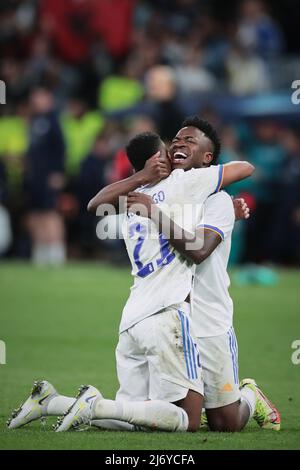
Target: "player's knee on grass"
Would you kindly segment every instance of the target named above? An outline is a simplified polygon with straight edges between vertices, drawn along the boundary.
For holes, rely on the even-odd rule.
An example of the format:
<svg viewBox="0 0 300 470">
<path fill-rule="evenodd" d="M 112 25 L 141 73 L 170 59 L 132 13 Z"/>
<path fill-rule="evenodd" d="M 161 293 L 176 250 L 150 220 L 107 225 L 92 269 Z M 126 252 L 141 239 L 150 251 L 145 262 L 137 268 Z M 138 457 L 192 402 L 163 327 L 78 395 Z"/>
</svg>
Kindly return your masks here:
<svg viewBox="0 0 300 470">
<path fill-rule="evenodd" d="M 187 432 L 195 432 L 199 430 L 200 425 L 202 408 L 203 400 L 203 396 L 197 392 L 189 390 L 185 398 L 177 402 L 176 405 L 184 409 L 188 416 L 189 422 Z"/>
<path fill-rule="evenodd" d="M 190 417 L 189 415 L 189 425 L 187 431 L 190 432 L 197 432 L 199 429 L 200 418 L 199 416 L 193 417 L 194 416 Z"/>
<path fill-rule="evenodd" d="M 223 407 L 212 409 L 207 409 L 206 412 L 208 422 L 209 430 L 217 432 L 239 432 L 245 426 L 245 421 L 241 415 L 240 411 L 240 403 L 239 401 Z"/>
</svg>

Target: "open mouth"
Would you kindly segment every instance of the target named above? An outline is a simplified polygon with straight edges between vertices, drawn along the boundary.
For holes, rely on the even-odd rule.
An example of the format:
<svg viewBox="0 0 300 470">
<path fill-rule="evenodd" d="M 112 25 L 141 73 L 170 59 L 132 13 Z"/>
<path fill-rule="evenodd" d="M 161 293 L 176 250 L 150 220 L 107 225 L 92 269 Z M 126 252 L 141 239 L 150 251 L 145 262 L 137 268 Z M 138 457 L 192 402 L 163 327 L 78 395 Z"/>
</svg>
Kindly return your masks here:
<svg viewBox="0 0 300 470">
<path fill-rule="evenodd" d="M 173 155 L 172 160 L 173 163 L 179 163 L 184 161 L 188 157 L 185 153 L 180 151 L 176 151 Z"/>
</svg>

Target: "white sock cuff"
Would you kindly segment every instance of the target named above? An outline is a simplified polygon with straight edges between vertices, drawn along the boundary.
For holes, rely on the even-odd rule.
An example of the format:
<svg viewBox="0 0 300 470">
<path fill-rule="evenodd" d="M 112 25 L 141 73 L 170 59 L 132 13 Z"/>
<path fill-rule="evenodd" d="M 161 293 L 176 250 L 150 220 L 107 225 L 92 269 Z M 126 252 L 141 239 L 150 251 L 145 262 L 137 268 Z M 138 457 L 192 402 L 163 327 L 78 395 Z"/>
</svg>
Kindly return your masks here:
<svg viewBox="0 0 300 470">
<path fill-rule="evenodd" d="M 189 424 L 189 420 L 188 416 L 186 412 L 183 408 L 178 407 L 178 410 L 180 410 L 181 416 L 181 422 L 177 429 L 177 431 L 187 431 Z"/>
<path fill-rule="evenodd" d="M 254 413 L 256 404 L 256 395 L 254 391 L 247 387 L 243 387 L 241 390 L 241 401 L 244 401 L 247 405 L 249 409 L 249 420 L 251 419 Z"/>
</svg>

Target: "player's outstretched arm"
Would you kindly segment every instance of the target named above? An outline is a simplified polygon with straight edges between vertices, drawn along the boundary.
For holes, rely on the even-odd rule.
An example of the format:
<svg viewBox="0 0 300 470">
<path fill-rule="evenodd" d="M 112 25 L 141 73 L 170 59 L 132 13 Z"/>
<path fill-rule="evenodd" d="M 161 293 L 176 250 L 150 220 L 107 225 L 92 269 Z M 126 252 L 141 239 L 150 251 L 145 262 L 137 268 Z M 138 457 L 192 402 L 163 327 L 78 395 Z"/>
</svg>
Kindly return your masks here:
<svg viewBox="0 0 300 470">
<path fill-rule="evenodd" d="M 185 230 L 177 224 L 171 219 L 153 202 L 151 197 L 142 193 L 132 192 L 128 194 L 127 203 L 127 211 L 137 213 L 142 216 L 150 218 L 156 224 L 157 228 L 177 251 L 187 259 L 196 264 L 199 264 L 207 258 L 214 250 L 222 240 L 218 234 L 212 231 L 205 230 L 199 231 L 199 235 L 194 234 Z"/>
<path fill-rule="evenodd" d="M 126 195 L 131 191 L 133 191 L 141 186 L 148 184 L 154 184 L 169 176 L 170 171 L 168 165 L 164 162 L 160 160 L 160 152 L 158 152 L 147 161 L 144 168 L 133 175 L 125 179 L 115 183 L 113 183 L 105 187 L 96 194 L 88 203 L 87 210 L 94 213 L 101 204 L 111 204 L 119 209 L 119 198 Z"/>
<path fill-rule="evenodd" d="M 172 220 L 163 212 L 159 208 L 153 201 L 151 197 L 142 193 L 132 192 L 128 194 L 127 203 L 127 210 L 131 212 L 139 213 L 139 215 L 150 218 L 156 224 L 157 228 L 177 251 L 187 259 L 196 264 L 202 263 L 215 250 L 222 240 L 222 236 L 217 232 L 207 228 L 203 227 L 194 234 L 186 231 Z M 249 218 L 249 209 L 243 198 L 235 198 L 233 202 L 235 213 L 235 220 Z"/>
<path fill-rule="evenodd" d="M 223 188 L 233 183 L 244 179 L 252 175 L 255 169 L 255 167 L 250 163 L 246 161 L 234 161 L 223 165 L 223 176 L 220 188 Z"/>
<path fill-rule="evenodd" d="M 98 192 L 88 203 L 87 210 L 91 212 L 95 212 L 100 205 L 105 204 L 110 204 L 118 208 L 119 204 L 119 197 L 127 194 L 128 192 L 136 189 L 146 183 L 144 181 L 143 175 L 139 174 L 142 172 L 138 172 L 133 175 L 125 179 L 111 184 L 105 187 Z"/>
<path fill-rule="evenodd" d="M 158 227 L 159 231 L 163 233 L 173 247 L 183 256 L 195 264 L 199 264 L 209 257 L 222 240 L 222 238 L 216 233 L 212 231 L 204 229 L 193 234 L 184 230 L 183 228 L 179 226 L 171 219 L 167 215 L 160 211 L 157 205 L 152 217 L 151 217 Z M 169 226 L 169 228 L 164 229 Z"/>
</svg>

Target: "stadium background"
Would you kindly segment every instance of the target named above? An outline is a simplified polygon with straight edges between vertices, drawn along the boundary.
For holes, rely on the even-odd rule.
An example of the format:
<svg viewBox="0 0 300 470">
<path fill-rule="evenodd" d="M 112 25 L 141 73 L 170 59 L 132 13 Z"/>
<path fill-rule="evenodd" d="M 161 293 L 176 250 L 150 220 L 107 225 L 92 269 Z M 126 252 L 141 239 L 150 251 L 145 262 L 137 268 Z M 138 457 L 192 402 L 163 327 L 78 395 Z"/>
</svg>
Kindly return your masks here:
<svg viewBox="0 0 300 470">
<path fill-rule="evenodd" d="M 299 367 L 291 363 L 291 343 L 300 337 L 298 296 L 300 253 L 300 104 L 292 104 L 292 82 L 300 79 L 300 56 L 298 34 L 299 5 L 293 0 L 275 2 L 254 0 L 220 2 L 200 0 L 163 0 L 145 1 L 123 0 L 2 0 L 0 7 L 0 78 L 6 84 L 6 104 L 0 104 L 0 337 L 7 345 L 7 365 L 0 365 L 1 409 L 0 448 L 127 448 L 197 448 L 203 440 L 207 448 L 299 448 Z M 93 382 L 112 398 L 117 386 L 114 367 L 114 350 L 120 313 L 130 286 L 129 270 L 122 240 L 101 243 L 96 236 L 97 218 L 86 212 L 87 201 L 103 186 L 132 174 L 123 149 L 130 136 L 145 130 L 156 130 L 167 143 L 175 135 L 183 118 L 190 113 L 198 113 L 216 126 L 222 139 L 222 162 L 246 158 L 256 166 L 254 177 L 229 188 L 230 195 L 243 195 L 251 209 L 251 220 L 236 223 L 231 260 L 237 331 L 240 341 L 241 374 L 253 374 L 268 389 L 282 412 L 286 427 L 280 437 L 260 434 L 254 426 L 238 436 L 196 438 L 189 436 L 144 437 L 106 433 L 64 437 L 60 440 L 48 432 L 42 433 L 38 425 L 10 434 L 3 428 L 7 414 L 26 394 L 31 380 L 45 376 L 66 393 L 74 393 L 74 387 L 82 382 Z"/>
</svg>

